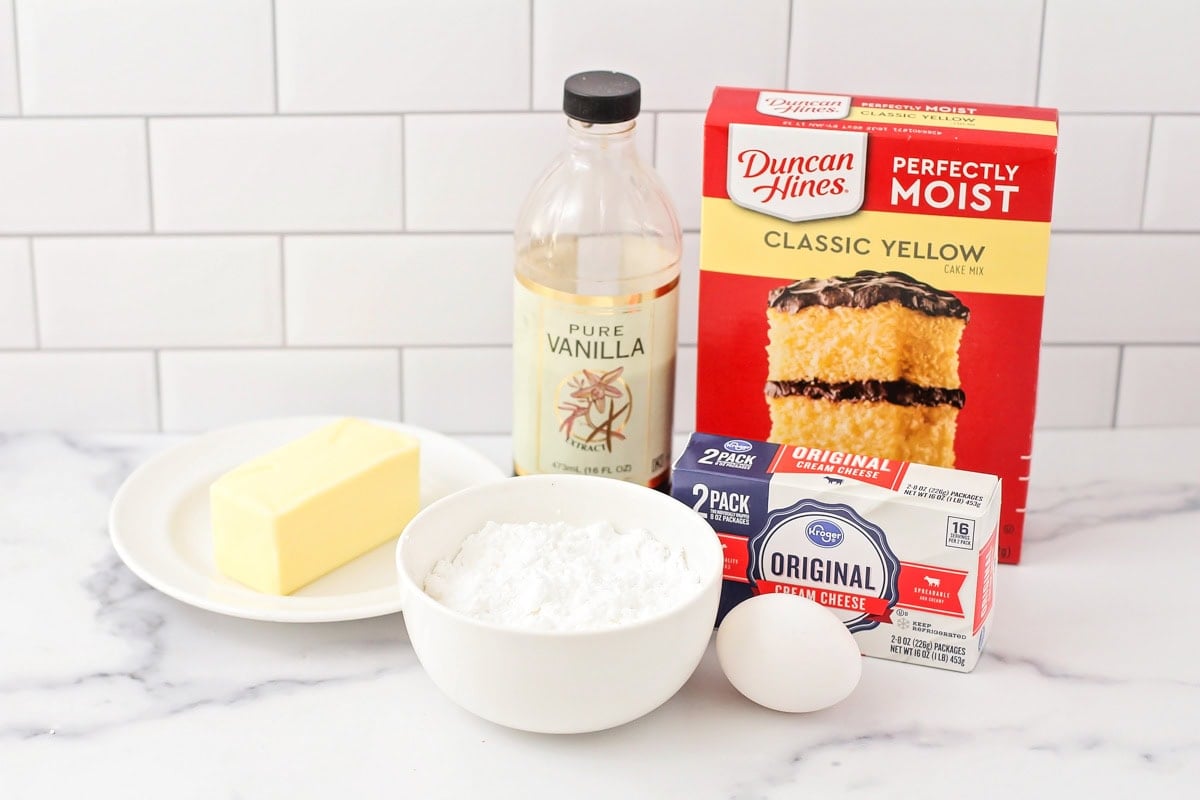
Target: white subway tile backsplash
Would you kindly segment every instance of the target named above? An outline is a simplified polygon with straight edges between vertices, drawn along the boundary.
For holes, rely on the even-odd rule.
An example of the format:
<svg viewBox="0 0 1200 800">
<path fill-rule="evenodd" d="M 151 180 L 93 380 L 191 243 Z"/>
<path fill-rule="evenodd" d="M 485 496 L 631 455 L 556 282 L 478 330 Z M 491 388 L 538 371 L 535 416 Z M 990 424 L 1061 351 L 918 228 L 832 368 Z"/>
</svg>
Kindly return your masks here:
<svg viewBox="0 0 1200 800">
<path fill-rule="evenodd" d="M 16 71 L 17 62 L 15 29 L 13 23 L 11 3 L 0 3 L 0 116 L 18 114 L 19 108 L 18 82 Z"/>
<path fill-rule="evenodd" d="M 163 429 L 170 431 L 194 431 L 254 419 L 293 415 L 325 414 L 397 419 L 399 408 L 399 359 L 395 350 L 342 350 L 165 351 L 159 354 Z"/>
<path fill-rule="evenodd" d="M 1150 230 L 1189 230 L 1200 231 L 1200 194 L 1197 190 L 1196 176 L 1200 174 L 1200 115 L 1179 117 L 1159 117 L 1155 119 L 1146 189 L 1144 227 Z"/>
<path fill-rule="evenodd" d="M 42 346 L 71 348 L 281 345 L 282 341 L 282 307 L 278 238 L 272 237 L 170 237 L 41 238 L 33 243 Z"/>
<path fill-rule="evenodd" d="M 490 114 L 482 119 L 468 115 L 409 115 L 405 122 L 407 229 L 414 231 L 511 231 L 524 199 L 542 173 L 567 146 L 567 124 L 562 114 Z M 654 126 L 653 115 L 644 115 L 638 122 L 636 139 L 641 157 L 651 164 Z"/>
<path fill-rule="evenodd" d="M 0 348 L 27 348 L 35 346 L 36 340 L 32 278 L 29 260 L 29 245 L 25 239 L 0 239 Z"/>
<path fill-rule="evenodd" d="M 1057 234 L 1051 239 L 1049 276 L 1047 285 L 1043 340 L 1052 343 L 1115 343 L 1200 342 L 1200 315 L 1196 315 L 1194 299 L 1200 291 L 1200 270 L 1196 270 L 1196 254 L 1200 248 L 1200 235 L 1108 234 Z"/>
<path fill-rule="evenodd" d="M 1054 228 L 1059 229 L 1090 230 L 1135 230 L 1140 227 L 1142 202 L 1150 135 L 1150 117 L 1141 116 L 1062 115 L 1059 124 L 1059 141 L 1053 216 Z"/>
<path fill-rule="evenodd" d="M 696 348 L 692 346 L 679 347 L 677 353 L 673 427 L 674 431 L 687 433 L 695 430 L 696 384 L 696 373 L 697 363 Z"/>
<path fill-rule="evenodd" d="M 698 230 L 700 225 L 700 213 L 702 185 L 704 113 L 659 113 L 656 118 L 656 138 L 655 169 L 663 180 L 678 212 L 681 227 L 686 230 Z"/>
<path fill-rule="evenodd" d="M 1200 367 L 1200 346 L 1167 347 L 1129 346 L 1124 349 L 1121 389 L 1118 401 L 1117 426 L 1141 426 L 1200 425 Z"/>
<path fill-rule="evenodd" d="M 788 0 L 757 0 L 752 5 L 731 0 L 693 0 L 687 3 L 649 3 L 638 0 L 608 0 L 602 3 L 537 3 L 534 8 L 533 72 L 535 109 L 560 109 L 563 79 L 576 72 L 597 69 L 617 69 L 641 80 L 643 108 L 658 110 L 699 110 L 705 108 L 714 85 L 782 86 L 785 76 Z"/>
<path fill-rule="evenodd" d="M 142 232 L 149 228 L 145 128 L 141 120 L 45 120 L 9 119 L 0 121 L 0 233 L 85 232 Z"/>
<path fill-rule="evenodd" d="M 1042 0 L 987 0 L 965 3 L 958 0 L 911 0 L 901 3 L 884 0 L 869 0 L 850 5 L 840 0 L 796 0 L 793 9 L 788 85 L 792 89 L 982 102 L 1032 104 L 1036 93 Z"/>
<path fill-rule="evenodd" d="M 1108 427 L 1112 422 L 1117 385 L 1120 348 L 1115 346 L 1051 346 L 1042 346 L 1039 367 L 1036 425 L 1040 428 L 1063 428 Z"/>
<path fill-rule="evenodd" d="M 359 231 L 400 230 L 402 220 L 401 123 L 397 117 L 285 117 L 217 119 L 158 119 L 150 121 L 155 221 L 159 230 L 181 232 Z"/>
<path fill-rule="evenodd" d="M 107 0 L 16 0 L 23 102 L 26 114 L 137 114 L 270 112 L 273 108 L 271 0 Z"/>
<path fill-rule="evenodd" d="M 403 351 L 403 421 L 448 433 L 512 433 L 512 357 L 510 348 L 410 348 Z"/>
<path fill-rule="evenodd" d="M 1174 111 L 1200 111 L 1200 50 L 1195 46 L 1200 26 L 1200 5 L 1186 0 L 1149 0 L 1137 4 L 1119 0 L 1047 0 L 1039 101 L 1067 111 L 1165 112 Z"/>
<path fill-rule="evenodd" d="M 1048 105 L 1060 108 L 1060 138 L 1037 416 L 1040 428 L 1199 423 L 1200 321 L 1189 300 L 1200 290 L 1200 202 L 1192 184 L 1200 169 L 1200 5 L 1182 0 L 909 0 L 754 0 L 613 0 L 593 5 L 545 0 L 106 0 L 0 0 L 0 429 L 191 430 L 280 414 L 339 413 L 398 418 L 452 432 L 507 436 L 511 426 L 511 232 L 524 197 L 569 140 L 561 108 L 562 80 L 580 69 L 620 69 L 643 81 L 638 150 L 663 178 L 683 227 L 675 428 L 684 433 L 694 427 L 704 109 L 716 84 Z"/>
<path fill-rule="evenodd" d="M 288 343 L 298 345 L 367 345 L 490 344 L 511 342 L 512 241 L 510 235 L 409 235 L 391 236 L 318 236 L 288 237 L 285 246 L 287 273 Z"/>
<path fill-rule="evenodd" d="M 459 0 L 432 4 L 421 0 L 275 0 L 281 111 L 367 111 L 524 110 L 529 105 L 529 0 Z M 463 61 L 446 62 L 448 53 Z"/>
<path fill-rule="evenodd" d="M 0 430 L 48 430 L 120 432 L 157 430 L 157 402 L 153 354 L 141 352 L 107 353 L 11 353 L 0 354 Z"/>
</svg>

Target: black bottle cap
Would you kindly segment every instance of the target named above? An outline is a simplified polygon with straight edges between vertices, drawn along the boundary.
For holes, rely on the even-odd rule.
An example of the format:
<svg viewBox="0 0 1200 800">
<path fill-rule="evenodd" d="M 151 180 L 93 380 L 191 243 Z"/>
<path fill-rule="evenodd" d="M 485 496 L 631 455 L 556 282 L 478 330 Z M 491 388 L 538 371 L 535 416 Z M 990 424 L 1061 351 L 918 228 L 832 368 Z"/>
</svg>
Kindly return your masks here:
<svg viewBox="0 0 1200 800">
<path fill-rule="evenodd" d="M 640 111 L 640 83 L 629 75 L 612 71 L 587 71 L 570 76 L 564 83 L 563 111 L 570 118 L 587 123 L 600 124 L 619 123 L 635 119 Z"/>
</svg>

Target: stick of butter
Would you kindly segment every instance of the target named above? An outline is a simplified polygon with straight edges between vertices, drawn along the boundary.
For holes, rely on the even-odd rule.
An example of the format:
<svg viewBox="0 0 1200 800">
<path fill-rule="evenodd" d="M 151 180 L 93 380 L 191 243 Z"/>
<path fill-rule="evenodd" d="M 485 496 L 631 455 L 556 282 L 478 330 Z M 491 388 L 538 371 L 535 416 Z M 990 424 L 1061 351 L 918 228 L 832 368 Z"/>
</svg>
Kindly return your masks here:
<svg viewBox="0 0 1200 800">
<path fill-rule="evenodd" d="M 287 595 L 388 540 L 397 537 L 419 508 L 419 441 L 408 435 L 355 419 L 342 419 L 236 468 L 217 479 L 210 488 L 212 529 L 216 562 L 221 573 L 260 592 Z"/>
</svg>

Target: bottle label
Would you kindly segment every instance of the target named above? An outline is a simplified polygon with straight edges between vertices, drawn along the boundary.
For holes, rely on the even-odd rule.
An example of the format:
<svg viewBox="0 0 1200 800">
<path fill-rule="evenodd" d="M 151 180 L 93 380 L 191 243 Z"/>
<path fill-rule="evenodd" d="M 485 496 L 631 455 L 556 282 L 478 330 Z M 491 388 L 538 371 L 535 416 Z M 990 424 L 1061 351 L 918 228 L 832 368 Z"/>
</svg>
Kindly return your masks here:
<svg viewBox="0 0 1200 800">
<path fill-rule="evenodd" d="M 653 291 L 616 297 L 576 295 L 553 290 L 518 275 L 515 286 L 514 363 L 514 464 L 517 473 L 565 473 L 606 476 L 656 487 L 667 478 L 670 455 L 675 367 L 678 277 Z"/>
</svg>

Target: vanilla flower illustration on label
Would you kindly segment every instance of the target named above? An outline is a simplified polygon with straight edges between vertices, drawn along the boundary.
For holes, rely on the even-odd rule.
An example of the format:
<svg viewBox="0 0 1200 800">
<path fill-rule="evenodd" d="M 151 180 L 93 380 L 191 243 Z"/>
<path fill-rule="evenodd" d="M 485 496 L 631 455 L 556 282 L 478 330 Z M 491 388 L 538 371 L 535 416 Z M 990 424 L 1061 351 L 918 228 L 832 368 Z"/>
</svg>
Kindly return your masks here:
<svg viewBox="0 0 1200 800">
<path fill-rule="evenodd" d="M 628 384 L 620 379 L 625 367 L 617 367 L 601 374 L 587 369 L 579 371 L 560 384 L 558 409 L 559 430 L 564 432 L 566 439 L 574 439 L 586 445 L 602 442 L 607 452 L 612 452 L 613 441 L 626 439 L 623 431 L 632 414 L 632 396 Z"/>
</svg>

